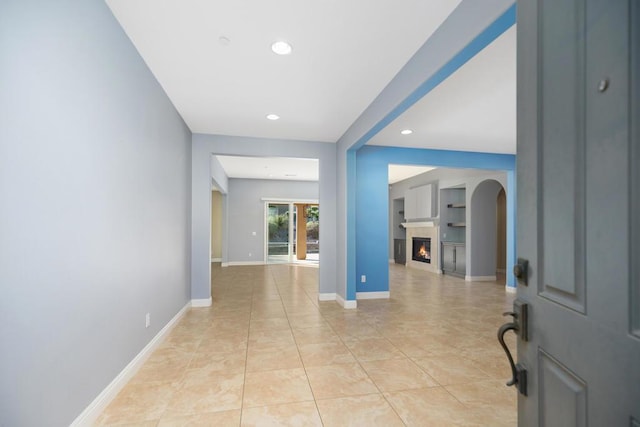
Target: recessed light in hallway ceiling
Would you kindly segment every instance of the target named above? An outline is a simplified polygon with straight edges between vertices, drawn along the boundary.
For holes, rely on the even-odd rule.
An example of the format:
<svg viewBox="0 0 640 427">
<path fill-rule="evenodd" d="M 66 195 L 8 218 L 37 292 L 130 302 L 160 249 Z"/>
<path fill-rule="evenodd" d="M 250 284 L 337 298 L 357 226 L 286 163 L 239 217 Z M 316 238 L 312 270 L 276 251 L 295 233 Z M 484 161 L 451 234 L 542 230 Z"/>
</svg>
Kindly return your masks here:
<svg viewBox="0 0 640 427">
<path fill-rule="evenodd" d="M 265 117 L 269 120 L 274 121 L 280 119 L 280 118 L 281 117 L 276 114 L 269 114 Z"/>
<path fill-rule="evenodd" d="M 409 135 L 413 133 L 414 132 L 410 129 L 405 129 L 400 132 L 403 135 Z"/>
<path fill-rule="evenodd" d="M 292 46 L 288 43 L 284 41 L 275 41 L 271 46 L 272 51 L 277 54 L 280 55 L 289 55 L 292 51 Z"/>
</svg>

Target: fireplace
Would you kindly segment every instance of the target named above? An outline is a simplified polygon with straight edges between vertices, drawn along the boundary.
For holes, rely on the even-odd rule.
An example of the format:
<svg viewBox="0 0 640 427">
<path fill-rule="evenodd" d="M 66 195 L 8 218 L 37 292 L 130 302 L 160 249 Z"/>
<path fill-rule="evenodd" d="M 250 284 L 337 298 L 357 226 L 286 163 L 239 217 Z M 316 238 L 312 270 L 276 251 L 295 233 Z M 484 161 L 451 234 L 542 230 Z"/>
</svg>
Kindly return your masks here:
<svg viewBox="0 0 640 427">
<path fill-rule="evenodd" d="M 412 260 L 427 263 L 431 263 L 431 238 L 421 237 L 412 237 Z"/>
</svg>

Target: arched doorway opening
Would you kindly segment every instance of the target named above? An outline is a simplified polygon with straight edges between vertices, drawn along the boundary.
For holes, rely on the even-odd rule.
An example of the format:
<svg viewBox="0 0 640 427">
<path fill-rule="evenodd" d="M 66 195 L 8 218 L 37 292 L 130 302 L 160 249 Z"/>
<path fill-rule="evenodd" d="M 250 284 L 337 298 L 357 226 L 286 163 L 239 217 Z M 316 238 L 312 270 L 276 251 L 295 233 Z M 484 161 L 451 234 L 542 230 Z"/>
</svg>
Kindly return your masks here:
<svg viewBox="0 0 640 427">
<path fill-rule="evenodd" d="M 506 193 L 502 183 L 492 179 L 487 179 L 476 186 L 471 197 L 470 238 L 470 256 L 467 276 L 468 280 L 479 280 L 490 281 L 501 280 L 505 279 L 506 261 L 506 224 L 507 220 L 506 209 Z"/>
</svg>

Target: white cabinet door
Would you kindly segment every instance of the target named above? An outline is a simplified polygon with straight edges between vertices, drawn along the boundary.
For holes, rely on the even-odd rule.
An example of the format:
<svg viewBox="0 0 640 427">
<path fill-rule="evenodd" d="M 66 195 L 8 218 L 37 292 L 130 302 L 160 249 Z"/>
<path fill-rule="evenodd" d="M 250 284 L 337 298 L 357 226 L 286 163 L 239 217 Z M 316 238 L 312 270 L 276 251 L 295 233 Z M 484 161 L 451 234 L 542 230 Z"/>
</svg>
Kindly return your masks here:
<svg viewBox="0 0 640 427">
<path fill-rule="evenodd" d="M 432 210 L 432 184 L 422 186 L 409 189 L 405 192 L 405 218 L 409 220 L 414 219 L 424 219 L 433 217 Z"/>
</svg>

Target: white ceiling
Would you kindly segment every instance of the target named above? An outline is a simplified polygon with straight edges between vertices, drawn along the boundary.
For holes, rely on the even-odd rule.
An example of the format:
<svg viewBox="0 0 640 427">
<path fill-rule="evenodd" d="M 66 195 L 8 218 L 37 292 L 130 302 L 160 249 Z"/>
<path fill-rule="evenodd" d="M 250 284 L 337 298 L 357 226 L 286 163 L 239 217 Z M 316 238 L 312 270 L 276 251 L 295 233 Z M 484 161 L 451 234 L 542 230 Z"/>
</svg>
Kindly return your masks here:
<svg viewBox="0 0 640 427">
<path fill-rule="evenodd" d="M 463 151 L 506 153 L 515 154 L 516 150 L 516 28 L 513 26 L 408 110 L 370 140 L 367 144 L 406 147 L 443 149 Z M 414 132 L 409 135 L 400 135 L 402 129 L 410 129 Z"/>
<path fill-rule="evenodd" d="M 388 178 L 389 184 L 393 184 L 398 182 L 421 174 L 435 169 L 435 167 L 425 166 L 418 166 L 402 165 L 390 164 L 388 167 Z"/>
<path fill-rule="evenodd" d="M 218 0 L 105 0 L 191 130 L 200 133 L 336 142 L 412 56 L 462 0 L 437 0 L 375 1 L 363 0 L 308 2 L 288 0 L 225 2 Z M 514 26 L 370 140 L 368 144 L 377 145 L 504 153 L 515 153 L 516 129 L 516 47 Z M 293 179 L 289 175 L 296 174 L 300 180 L 317 180 L 317 165 L 310 168 L 307 159 L 233 158 L 221 159 L 229 177 L 277 179 Z M 277 39 L 292 43 L 293 53 L 288 56 L 276 56 L 269 47 Z M 395 177 L 396 171 L 406 177 L 417 174 L 411 167 L 394 166 L 392 181 L 404 179 Z M 271 112 L 282 118 L 274 122 L 265 118 Z M 399 131 L 412 128 L 413 134 L 404 137 Z M 227 45 L 220 43 L 220 36 L 231 40 Z M 313 179 L 304 172 L 315 172 Z"/>
<path fill-rule="evenodd" d="M 312 2 L 296 0 L 253 0 L 231 1 L 207 0 L 106 0 L 114 14 L 192 131 L 203 133 L 336 142 L 348 128 L 460 2 L 460 0 L 377 0 L 327 0 Z M 269 48 L 275 40 L 287 40 L 294 48 L 290 56 L 276 56 Z M 282 117 L 277 121 L 269 121 L 264 118 L 271 112 Z M 231 42 L 225 46 L 218 41 L 220 37 L 227 37 Z"/>
<path fill-rule="evenodd" d="M 229 178 L 237 178 L 260 179 L 309 181 L 318 181 L 319 177 L 319 161 L 315 159 L 289 158 L 275 157 L 255 157 L 223 156 L 219 155 L 214 157 L 216 157 Z"/>
</svg>

